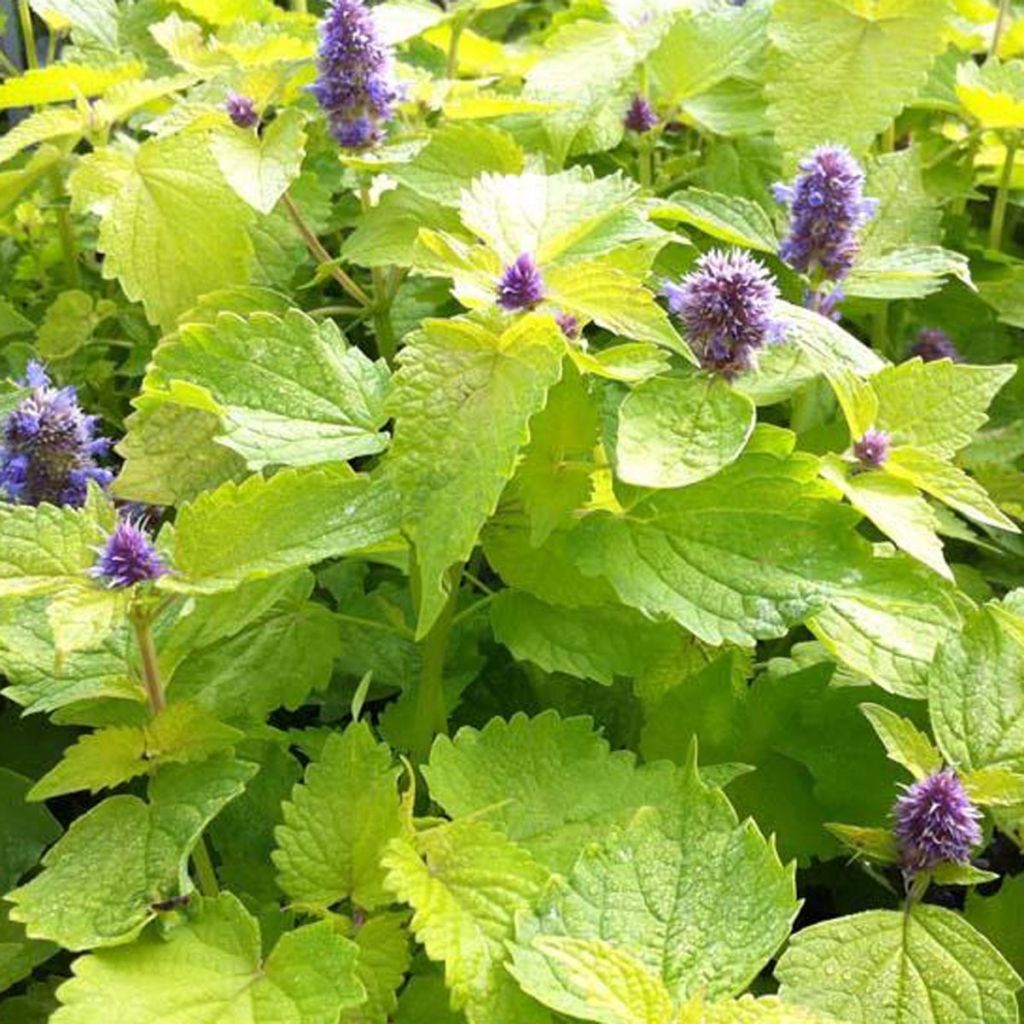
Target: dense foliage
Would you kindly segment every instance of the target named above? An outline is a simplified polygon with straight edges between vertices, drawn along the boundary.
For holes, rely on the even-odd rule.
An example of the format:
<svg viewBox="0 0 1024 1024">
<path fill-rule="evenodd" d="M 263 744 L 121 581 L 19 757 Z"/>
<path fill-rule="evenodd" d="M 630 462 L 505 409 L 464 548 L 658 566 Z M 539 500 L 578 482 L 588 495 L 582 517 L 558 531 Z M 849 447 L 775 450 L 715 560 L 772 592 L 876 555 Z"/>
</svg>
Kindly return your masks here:
<svg viewBox="0 0 1024 1024">
<path fill-rule="evenodd" d="M 0 1024 L 758 1024 L 1007 1024 L 1018 1021 L 1024 954 L 1024 375 L 1015 375 L 1024 324 L 1024 10 L 980 0 L 344 0 L 274 5 L 270 0 L 22 0 L 10 6 L 0 117 L 0 896 Z"/>
</svg>

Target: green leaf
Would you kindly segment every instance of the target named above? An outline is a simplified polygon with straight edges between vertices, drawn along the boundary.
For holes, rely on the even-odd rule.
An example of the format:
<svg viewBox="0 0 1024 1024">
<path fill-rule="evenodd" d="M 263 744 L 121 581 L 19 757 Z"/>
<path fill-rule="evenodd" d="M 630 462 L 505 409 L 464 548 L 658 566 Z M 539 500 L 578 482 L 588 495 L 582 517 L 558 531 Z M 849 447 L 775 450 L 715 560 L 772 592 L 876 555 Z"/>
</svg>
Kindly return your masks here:
<svg viewBox="0 0 1024 1024">
<path fill-rule="evenodd" d="M 766 90 L 777 139 L 792 164 L 819 143 L 843 143 L 860 155 L 925 84 L 928 70 L 945 45 L 944 31 L 948 0 L 881 0 L 870 5 L 846 3 L 841 0 L 783 0 L 773 6 L 769 35 L 772 46 L 766 70 Z"/>
<path fill-rule="evenodd" d="M 0 994 L 18 982 L 30 976 L 34 968 L 50 959 L 58 950 L 54 944 L 29 940 L 26 936 L 22 926 L 9 920 L 7 907 L 0 904 Z M 0 1021 L 3 1021 L 3 1004 L 0 1004 Z"/>
<path fill-rule="evenodd" d="M 940 885 L 951 885 L 974 886 L 995 881 L 1001 877 L 998 873 L 982 870 L 977 868 L 970 864 L 943 863 L 939 865 L 930 872 L 931 880 Z"/>
<path fill-rule="evenodd" d="M 348 466 L 325 466 L 281 471 L 268 480 L 254 475 L 239 486 L 228 482 L 180 509 L 171 540 L 172 562 L 176 572 L 161 580 L 166 589 L 187 593 L 212 593 L 232 589 L 247 580 L 264 578 L 378 543 L 397 532 L 392 498 L 386 489 L 352 473 Z"/>
<path fill-rule="evenodd" d="M 273 856 L 282 890 L 294 901 L 306 907 L 325 908 L 344 899 L 351 899 L 359 906 L 371 910 L 387 902 L 381 856 L 390 839 L 400 834 L 402 822 L 396 784 L 400 769 L 394 764 L 388 747 L 375 741 L 367 724 L 360 722 L 350 725 L 343 735 L 331 734 L 319 758 L 308 766 L 304 782 L 295 787 L 290 801 L 282 806 L 284 824 L 275 830 L 277 846 Z"/>
<path fill-rule="evenodd" d="M 928 678 L 929 711 L 936 741 L 946 760 L 965 773 L 991 767 L 1002 767 L 1018 772 L 1024 772 L 1024 666 L 1024 620 L 996 603 L 990 603 L 970 615 L 961 634 L 951 638 L 940 648 Z"/>
<path fill-rule="evenodd" d="M 756 414 L 752 401 L 715 375 L 694 373 L 684 376 L 675 375 L 655 377 L 636 386 L 619 407 L 615 454 L 616 476 L 628 483 L 653 488 L 672 488 L 688 486 L 713 475 L 739 457 L 755 426 Z"/>
<path fill-rule="evenodd" d="M 1019 927 L 1024 913 L 1024 875 L 1004 878 L 997 894 L 983 896 L 976 891 L 969 892 L 966 898 L 965 913 L 966 919 L 995 945 L 1019 974 L 1024 970 L 1024 931 Z"/>
<path fill-rule="evenodd" d="M 33 106 L 100 95 L 118 83 L 143 77 L 144 66 L 139 60 L 99 67 L 83 64 L 55 63 L 43 68 L 29 70 L 0 84 L 0 110 L 16 107 Z"/>
<path fill-rule="evenodd" d="M 979 769 L 967 773 L 961 777 L 965 790 L 974 802 L 985 805 L 1007 806 L 1024 805 L 1024 775 L 999 766 Z"/>
<path fill-rule="evenodd" d="M 843 283 L 843 292 L 852 297 L 881 299 L 922 298 L 940 290 L 948 277 L 954 277 L 973 288 L 968 258 L 962 253 L 940 247 L 923 245 L 897 248 L 878 256 L 861 258 Z"/>
<path fill-rule="evenodd" d="M 31 0 L 31 7 L 48 25 L 51 29 L 60 30 L 70 29 L 76 42 L 93 41 L 100 44 L 109 50 L 116 50 L 118 38 L 118 12 L 116 0 Z"/>
<path fill-rule="evenodd" d="M 73 966 L 74 976 L 58 990 L 62 1006 L 52 1017 L 54 1024 L 164 1024 L 172 1018 L 245 1024 L 335 1024 L 342 1009 L 359 1004 L 366 996 L 356 974 L 357 946 L 337 933 L 330 921 L 307 925 L 283 935 L 264 961 L 259 925 L 233 894 L 227 893 L 202 902 L 188 921 L 171 928 L 165 936 L 153 930 L 132 945 L 118 949 L 103 950 L 78 959 Z"/>
<path fill-rule="evenodd" d="M 883 744 L 890 759 L 906 768 L 917 780 L 921 780 L 939 771 L 942 766 L 942 756 L 925 734 L 921 732 L 909 721 L 885 707 L 876 704 L 866 703 L 861 705 L 861 709 L 875 730 Z"/>
<path fill-rule="evenodd" d="M 253 251 L 247 228 L 255 215 L 225 182 L 205 141 L 199 134 L 183 133 L 146 140 L 134 151 L 123 178 L 103 212 L 97 249 L 105 255 L 102 268 L 105 279 L 117 278 L 129 300 L 142 301 L 150 321 L 170 332 L 180 314 L 189 309 L 205 292 L 247 283 Z"/>
<path fill-rule="evenodd" d="M 851 530 L 856 514 L 832 501 L 824 484 L 816 483 L 817 460 L 800 454 L 786 459 L 752 453 L 698 484 L 673 492 L 656 492 L 628 515 L 591 514 L 568 537 L 569 551 L 582 572 L 607 578 L 623 602 L 649 615 L 671 618 L 709 644 L 732 642 L 749 645 L 755 640 L 784 635 L 790 626 L 814 614 L 843 580 L 849 578 L 851 564 L 864 564 L 866 550 Z"/>
<path fill-rule="evenodd" d="M 54 107 L 36 111 L 7 131 L 0 141 L 0 163 L 5 163 L 24 149 L 42 142 L 73 136 L 82 136 L 88 128 L 87 120 L 79 109 L 71 107 Z"/>
<path fill-rule="evenodd" d="M 775 850 L 750 819 L 741 825 L 722 791 L 705 786 L 691 761 L 676 812 L 667 819 L 651 808 L 641 809 L 626 827 L 609 829 L 603 839 L 587 846 L 567 878 L 552 885 L 535 916 L 521 919 L 516 942 L 529 952 L 538 938 L 566 936 L 575 939 L 600 940 L 637 959 L 663 981 L 675 1004 L 701 992 L 715 999 L 741 993 L 787 938 L 799 905 L 795 893 L 795 866 L 783 867 Z"/>
<path fill-rule="evenodd" d="M 891 829 L 861 827 L 826 822 L 825 828 L 850 850 L 857 855 L 886 864 L 894 864 L 899 862 L 899 851 L 895 838 Z"/>
<path fill-rule="evenodd" d="M 14 906 L 10 918 L 25 924 L 29 937 L 49 939 L 72 951 L 131 942 L 157 913 L 154 904 L 192 891 L 186 865 L 192 848 L 205 828 L 223 806 L 243 791 L 246 780 L 254 773 L 254 766 L 222 756 L 204 763 L 189 765 L 167 765 L 150 783 L 150 803 L 128 794 L 110 797 L 74 821 L 68 832 L 42 857 L 44 871 L 6 897 Z"/>
<path fill-rule="evenodd" d="M 296 309 L 282 316 L 257 312 L 246 318 L 223 312 L 212 324 L 189 324 L 158 347 L 144 383 L 144 393 L 165 397 L 179 404 L 217 412 L 223 418 L 224 434 L 217 440 L 243 457 L 250 469 L 259 470 L 269 465 L 310 465 L 378 453 L 387 445 L 383 404 L 389 374 L 383 361 L 371 362 L 356 346 L 349 347 L 331 320 L 319 324 Z"/>
<path fill-rule="evenodd" d="M 1019 60 L 1002 62 L 993 56 L 980 67 L 967 60 L 957 66 L 955 93 L 960 103 L 970 116 L 982 127 L 988 129 L 1009 129 L 1014 130 L 1024 127 L 1024 74 Z"/>
<path fill-rule="evenodd" d="M 357 974 L 367 993 L 367 1001 L 360 1006 L 344 1011 L 341 1018 L 342 1024 L 388 1024 L 398 1006 L 397 991 L 404 981 L 409 964 L 409 942 L 405 932 L 405 913 L 386 913 L 368 919 L 355 931 L 354 940 L 359 949 Z"/>
<path fill-rule="evenodd" d="M 394 442 L 383 472 L 401 497 L 403 527 L 415 545 L 422 597 L 419 612 L 419 635 L 425 634 L 440 612 L 446 597 L 443 580 L 449 567 L 468 558 L 487 518 L 493 513 L 505 484 L 513 474 L 519 449 L 528 441 L 528 421 L 545 406 L 548 392 L 560 377 L 564 339 L 552 318 L 537 315 L 517 319 L 501 334 L 469 321 L 427 320 L 403 350 L 388 408 L 396 421 Z"/>
<path fill-rule="evenodd" d="M 798 932 L 776 968 L 782 999 L 832 1013 L 851 1024 L 1014 1024 L 1019 1019 L 1015 994 L 1022 982 L 993 946 L 957 914 L 937 906 L 917 904 L 907 911 L 876 910 L 824 922 Z"/>
<path fill-rule="evenodd" d="M 473 820 L 443 824 L 409 838 L 394 839 L 383 861 L 388 871 L 386 884 L 397 898 L 413 906 L 412 930 L 432 960 L 444 962 L 446 982 L 454 1009 L 464 1009 L 471 1024 L 488 1024 L 496 1020 L 513 1020 L 520 1024 L 541 1024 L 550 1020 L 539 1007 L 532 1007 L 506 972 L 507 942 L 513 938 L 516 913 L 529 910 L 541 894 L 549 875 L 530 855 L 485 822 Z M 497 1016 L 496 1006 L 509 1016 Z"/>
<path fill-rule="evenodd" d="M 213 754 L 233 746 L 244 734 L 214 720 L 192 704 L 174 704 L 162 710 L 145 726 L 110 727 L 82 737 L 66 751 L 63 760 L 35 784 L 29 794 L 30 800 L 41 801 L 66 793 L 87 790 L 93 793 L 116 786 L 140 774 L 151 774 L 164 764 L 202 761 Z"/>
<path fill-rule="evenodd" d="M 741 196 L 710 192 L 696 187 L 669 196 L 663 203 L 652 208 L 650 215 L 655 220 L 671 219 L 691 225 L 707 235 L 732 245 L 737 245 L 774 255 L 778 249 L 779 241 L 773 225 L 762 206 L 751 200 Z"/>
<path fill-rule="evenodd" d="M 5 810 L 0 822 L 0 890 L 6 891 L 36 864 L 42 851 L 61 835 L 61 828 L 57 821 L 45 808 L 28 803 L 26 799 L 31 783 L 29 779 L 4 767 L 0 767 L 0 801 Z"/>
<path fill-rule="evenodd" d="M 683 1008 L 676 1024 L 840 1024 L 835 1018 L 788 1003 L 782 1002 L 772 995 L 756 999 L 748 995 L 737 1000 L 710 1004 L 689 1005 Z"/>
<path fill-rule="evenodd" d="M 305 154 L 306 135 L 303 129 L 304 117 L 298 109 L 290 108 L 280 112 L 262 133 L 229 125 L 217 126 L 211 135 L 210 148 L 223 177 L 239 197 L 260 213 L 271 214 L 283 194 L 299 175 Z"/>
<path fill-rule="evenodd" d="M 540 936 L 528 947 L 520 945 L 513 946 L 513 963 L 510 970 L 525 991 L 558 1012 L 579 1019 L 606 1024 L 669 1024 L 672 1019 L 672 1004 L 667 989 L 656 973 L 634 956 L 605 941 L 564 936 Z"/>
</svg>

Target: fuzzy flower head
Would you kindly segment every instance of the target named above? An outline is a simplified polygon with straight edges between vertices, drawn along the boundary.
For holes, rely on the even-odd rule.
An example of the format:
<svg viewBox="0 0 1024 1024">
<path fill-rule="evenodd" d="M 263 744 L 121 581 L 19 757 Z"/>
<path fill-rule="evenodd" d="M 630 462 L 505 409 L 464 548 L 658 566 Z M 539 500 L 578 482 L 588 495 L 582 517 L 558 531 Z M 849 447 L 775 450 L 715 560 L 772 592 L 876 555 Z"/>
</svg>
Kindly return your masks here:
<svg viewBox="0 0 1024 1024">
<path fill-rule="evenodd" d="M 937 328 L 924 328 L 919 333 L 916 341 L 909 351 L 910 356 L 916 356 L 927 362 L 943 359 L 949 359 L 955 362 L 961 362 L 962 358 L 955 345 L 945 332 Z"/>
<path fill-rule="evenodd" d="M 124 588 L 140 583 L 154 580 L 167 573 L 167 569 L 149 537 L 139 522 L 127 518 L 120 521 L 103 546 L 98 549 L 98 560 L 89 572 L 93 577 L 105 581 L 110 588 Z"/>
<path fill-rule="evenodd" d="M 894 806 L 895 833 L 904 869 L 911 873 L 929 870 L 943 863 L 968 864 L 972 850 L 981 842 L 980 813 L 970 800 L 959 778 L 953 770 L 946 769 L 907 787 Z"/>
<path fill-rule="evenodd" d="M 366 148 L 380 140 L 381 124 L 392 119 L 397 92 L 394 80 L 392 50 L 380 40 L 370 11 L 363 0 L 333 0 L 321 24 L 321 37 L 317 60 L 318 78 L 311 90 L 327 115 L 332 135 L 341 146 L 348 149 Z"/>
<path fill-rule="evenodd" d="M 497 302 L 500 307 L 511 312 L 529 309 L 541 301 L 545 295 L 543 280 L 533 258 L 527 253 L 523 253 L 504 270 L 497 286 Z"/>
<path fill-rule="evenodd" d="M 251 128 L 259 124 L 260 118 L 252 99 L 243 95 L 232 93 L 225 102 L 224 109 L 235 126 L 245 129 Z"/>
<path fill-rule="evenodd" d="M 862 437 L 853 444 L 853 452 L 858 461 L 866 468 L 879 468 L 887 461 L 890 450 L 890 435 L 884 431 L 870 428 L 864 432 Z"/>
<path fill-rule="evenodd" d="M 30 393 L 0 424 L 0 497 L 17 504 L 38 505 L 43 502 L 78 507 L 85 503 L 90 479 L 105 488 L 112 480 L 112 472 L 98 466 L 95 460 L 109 450 L 109 439 L 95 436 L 98 417 L 85 415 L 79 407 L 74 387 L 54 388 L 42 365 L 30 363 L 22 385 L 31 389 Z"/>
<path fill-rule="evenodd" d="M 625 128 L 638 133 L 646 133 L 655 127 L 658 123 L 658 118 L 647 99 L 640 95 L 635 95 L 624 119 Z"/>
<path fill-rule="evenodd" d="M 848 273 L 858 250 L 858 231 L 877 211 L 877 200 L 864 198 L 862 192 L 864 177 L 862 169 L 846 148 L 839 146 L 821 146 L 799 163 L 800 172 L 791 186 L 779 184 L 774 187 L 775 199 L 791 207 L 790 233 L 780 246 L 780 257 L 795 270 L 804 273 L 819 272 L 825 279 L 840 280 Z"/>
<path fill-rule="evenodd" d="M 754 367 L 757 350 L 783 339 L 784 326 L 772 318 L 773 305 L 779 294 L 773 279 L 765 266 L 741 251 L 710 250 L 698 260 L 696 270 L 687 275 L 677 284 L 667 283 L 664 288 L 670 311 L 681 319 L 686 328 L 690 342 L 704 367 L 731 376 Z"/>
<path fill-rule="evenodd" d="M 580 325 L 578 319 L 570 313 L 562 311 L 558 313 L 555 317 L 556 322 L 565 338 L 572 340 L 578 340 L 581 335 Z"/>
</svg>

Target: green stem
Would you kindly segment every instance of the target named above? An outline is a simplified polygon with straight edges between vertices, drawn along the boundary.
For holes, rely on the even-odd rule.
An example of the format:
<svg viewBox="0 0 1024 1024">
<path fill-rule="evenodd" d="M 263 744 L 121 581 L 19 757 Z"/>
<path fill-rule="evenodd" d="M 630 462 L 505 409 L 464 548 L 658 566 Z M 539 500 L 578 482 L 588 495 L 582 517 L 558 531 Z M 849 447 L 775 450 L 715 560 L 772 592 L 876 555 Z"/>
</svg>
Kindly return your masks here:
<svg viewBox="0 0 1024 1024">
<path fill-rule="evenodd" d="M 321 267 L 326 267 L 333 278 L 342 288 L 347 293 L 362 306 L 368 307 L 372 305 L 370 298 L 360 286 L 348 276 L 342 268 L 338 266 L 307 223 L 289 193 L 285 191 L 282 201 L 309 250 Z"/>
<path fill-rule="evenodd" d="M 872 347 L 879 353 L 884 355 L 888 353 L 889 345 L 888 315 L 890 303 L 883 301 L 874 316 L 872 335 Z"/>
<path fill-rule="evenodd" d="M 297 13 L 304 14 L 308 13 L 308 7 L 307 0 L 290 0 L 290 8 L 292 12 Z"/>
<path fill-rule="evenodd" d="M 18 0 L 18 10 L 26 62 L 26 66 L 30 69 L 35 69 L 39 67 L 35 35 L 31 9 L 27 0 Z"/>
<path fill-rule="evenodd" d="M 1 48 L 0 50 L 0 69 L 2 69 L 5 76 L 15 77 L 20 76 L 21 71 Z"/>
<path fill-rule="evenodd" d="M 451 26 L 451 33 L 448 50 L 446 76 L 450 80 L 456 78 L 458 71 L 458 53 L 461 36 L 468 23 L 468 18 L 456 16 Z"/>
<path fill-rule="evenodd" d="M 152 632 L 152 617 L 147 613 L 137 609 L 131 617 L 134 628 L 142 665 L 143 678 L 151 713 L 155 715 L 163 711 L 166 706 L 158 659 Z"/>
<path fill-rule="evenodd" d="M 56 216 L 68 284 L 70 288 L 79 288 L 81 284 L 81 270 L 78 260 L 77 247 L 69 207 L 64 203 L 65 195 L 64 183 L 59 166 L 54 166 L 50 172 L 51 185 L 56 195 Z"/>
<path fill-rule="evenodd" d="M 448 573 L 449 594 L 440 614 L 421 644 L 422 669 L 417 694 L 413 729 L 412 752 L 418 763 L 424 763 L 428 758 L 431 746 L 436 735 L 448 733 L 447 712 L 443 685 L 444 681 L 443 671 L 459 593 L 459 580 L 463 571 L 460 566 L 457 571 Z"/>
<path fill-rule="evenodd" d="M 1000 0 L 996 22 L 993 33 L 988 52 L 988 57 L 990 58 L 996 55 L 1001 37 L 1003 33 L 1009 13 L 1010 5 L 1010 0 Z"/>
<path fill-rule="evenodd" d="M 997 250 L 1001 249 L 1003 238 L 1003 231 L 1011 180 L 1015 164 L 1015 156 L 1017 148 L 1016 140 L 1006 142 L 1006 151 L 1004 163 L 998 187 L 990 225 L 989 245 L 991 249 Z"/>
<path fill-rule="evenodd" d="M 48 66 L 56 61 L 58 47 L 60 42 L 62 33 L 59 31 L 51 30 L 48 37 L 46 62 Z"/>
<path fill-rule="evenodd" d="M 884 131 L 882 139 L 882 152 L 889 153 L 893 152 L 895 149 L 896 136 L 895 135 L 895 122 L 893 121 L 888 125 Z"/>
<path fill-rule="evenodd" d="M 199 890 L 205 898 L 216 898 L 220 892 L 218 881 L 212 860 L 204 838 L 201 835 L 192 852 L 192 861 L 195 869 Z"/>
<path fill-rule="evenodd" d="M 394 293 L 390 286 L 389 276 L 384 267 L 372 267 L 371 272 L 373 287 L 373 300 L 372 322 L 379 355 L 384 358 L 389 365 L 393 364 L 397 348 L 397 340 L 391 318 L 391 305 Z M 368 183 L 363 183 L 360 189 L 361 205 L 365 214 L 371 207 L 370 189 Z"/>
</svg>

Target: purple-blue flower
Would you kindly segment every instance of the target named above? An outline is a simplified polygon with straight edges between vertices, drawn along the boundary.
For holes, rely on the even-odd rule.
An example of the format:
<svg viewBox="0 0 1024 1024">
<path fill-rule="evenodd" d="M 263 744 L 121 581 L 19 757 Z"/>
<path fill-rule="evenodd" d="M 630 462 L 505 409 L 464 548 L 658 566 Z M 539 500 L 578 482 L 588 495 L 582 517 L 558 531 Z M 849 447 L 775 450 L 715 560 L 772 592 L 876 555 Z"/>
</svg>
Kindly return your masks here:
<svg viewBox="0 0 1024 1024">
<path fill-rule="evenodd" d="M 32 391 L 3 421 L 0 431 L 0 496 L 14 503 L 36 505 L 43 503 L 80 507 L 85 503 L 89 480 L 105 487 L 112 481 L 112 472 L 97 465 L 96 458 L 109 451 L 109 439 L 95 436 L 99 417 L 84 414 L 78 404 L 74 387 L 54 388 L 41 364 L 29 363 L 23 384 Z"/>
<path fill-rule="evenodd" d="M 863 466 L 870 468 L 877 468 L 883 465 L 888 458 L 890 449 L 890 437 L 887 432 L 873 428 L 868 428 L 860 439 L 854 442 L 853 451 L 856 458 Z"/>
<path fill-rule="evenodd" d="M 969 862 L 972 850 L 981 842 L 980 813 L 970 800 L 959 778 L 953 770 L 945 769 L 907 787 L 894 806 L 895 831 L 902 865 L 910 873 L 929 870 L 943 863 L 964 864 Z"/>
<path fill-rule="evenodd" d="M 858 163 L 845 147 L 828 145 L 817 148 L 799 164 L 800 172 L 792 185 L 777 184 L 774 189 L 776 199 L 790 207 L 790 231 L 780 248 L 780 257 L 798 272 L 819 275 L 825 279 L 840 280 L 848 273 L 858 250 L 858 230 L 877 210 L 877 200 L 863 198 L 864 173 Z"/>
<path fill-rule="evenodd" d="M 647 99 L 640 95 L 636 95 L 633 99 L 624 119 L 625 128 L 638 133 L 646 133 L 656 126 L 658 122 L 658 118 Z"/>
<path fill-rule="evenodd" d="M 120 521 L 98 552 L 97 562 L 90 570 L 91 576 L 105 581 L 110 588 L 124 588 L 143 582 L 154 580 L 166 574 L 168 570 L 149 537 L 139 522 L 126 518 Z"/>
<path fill-rule="evenodd" d="M 918 333 L 917 340 L 910 349 L 909 355 L 920 357 L 923 361 L 928 362 L 943 359 L 949 359 L 955 362 L 961 362 L 962 358 L 955 345 L 945 332 L 937 328 L 924 328 Z"/>
<path fill-rule="evenodd" d="M 511 312 L 530 308 L 540 302 L 545 295 L 543 280 L 533 258 L 527 253 L 523 253 L 504 270 L 497 286 L 497 303 L 504 309 Z"/>
<path fill-rule="evenodd" d="M 333 0 L 321 24 L 321 38 L 317 61 L 318 78 L 311 90 L 327 114 L 332 135 L 342 147 L 352 149 L 364 148 L 378 142 L 381 136 L 381 124 L 392 119 L 397 92 L 393 76 L 393 51 L 380 40 L 371 14 L 363 0 Z"/>
<path fill-rule="evenodd" d="M 568 339 L 575 340 L 580 337 L 581 331 L 578 319 L 570 313 L 566 312 L 559 312 L 555 317 L 556 321 L 564 336 Z"/>
<path fill-rule="evenodd" d="M 245 129 L 251 128 L 259 123 L 260 117 L 251 98 L 240 94 L 232 93 L 225 102 L 224 107 L 230 119 L 237 127 Z"/>
<path fill-rule="evenodd" d="M 664 290 L 670 310 L 683 321 L 692 347 L 705 368 L 715 370 L 731 376 L 754 367 L 757 349 L 783 339 L 784 325 L 773 318 L 773 307 L 779 293 L 772 276 L 764 265 L 741 251 L 710 250 L 698 260 L 696 270 L 687 275 L 677 284 L 667 283 Z"/>
</svg>

